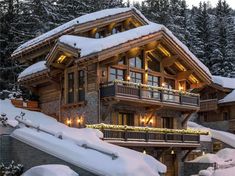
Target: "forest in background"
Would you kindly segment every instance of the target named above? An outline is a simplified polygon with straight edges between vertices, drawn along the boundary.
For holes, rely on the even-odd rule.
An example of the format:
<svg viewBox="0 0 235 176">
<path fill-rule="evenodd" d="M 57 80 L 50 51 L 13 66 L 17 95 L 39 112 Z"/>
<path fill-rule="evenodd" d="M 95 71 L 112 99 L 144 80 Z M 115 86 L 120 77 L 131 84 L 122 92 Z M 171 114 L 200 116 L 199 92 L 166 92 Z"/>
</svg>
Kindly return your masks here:
<svg viewBox="0 0 235 176">
<path fill-rule="evenodd" d="M 132 4 L 138 9 L 151 21 L 164 25 L 172 31 L 174 35 L 186 45 L 210 70 L 213 75 L 231 76 L 235 71 L 235 13 L 225 1 L 218 0 L 216 7 L 212 8 L 209 3 L 202 2 L 196 7 L 189 9 L 185 0 L 145 0 L 141 3 Z M 130 6 L 130 1 L 125 2 L 121 0 L 103 0 L 101 1 L 93 0 L 9 0 L 0 0 L 0 90 L 6 89 L 11 90 L 17 85 L 17 76 L 26 66 L 18 63 L 10 58 L 11 53 L 20 45 L 29 40 L 79 16 L 89 13 L 108 8 L 121 7 L 126 7 Z"/>
</svg>

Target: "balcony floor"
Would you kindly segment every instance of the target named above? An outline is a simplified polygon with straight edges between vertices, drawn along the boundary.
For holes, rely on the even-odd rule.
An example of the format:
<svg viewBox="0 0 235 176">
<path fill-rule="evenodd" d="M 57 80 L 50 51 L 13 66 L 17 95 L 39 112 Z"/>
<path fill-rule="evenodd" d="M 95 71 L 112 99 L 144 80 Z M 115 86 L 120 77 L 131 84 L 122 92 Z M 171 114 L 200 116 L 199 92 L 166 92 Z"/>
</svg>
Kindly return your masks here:
<svg viewBox="0 0 235 176">
<path fill-rule="evenodd" d="M 131 141 L 125 141 L 113 140 L 105 139 L 106 142 L 120 146 L 127 147 L 138 147 L 136 146 L 141 147 L 172 147 L 172 146 L 180 148 L 196 148 L 200 146 L 200 143 L 188 143 L 186 142 L 182 143 L 178 142 L 180 143 L 172 142 L 174 143 L 168 142 L 147 142 Z"/>
</svg>

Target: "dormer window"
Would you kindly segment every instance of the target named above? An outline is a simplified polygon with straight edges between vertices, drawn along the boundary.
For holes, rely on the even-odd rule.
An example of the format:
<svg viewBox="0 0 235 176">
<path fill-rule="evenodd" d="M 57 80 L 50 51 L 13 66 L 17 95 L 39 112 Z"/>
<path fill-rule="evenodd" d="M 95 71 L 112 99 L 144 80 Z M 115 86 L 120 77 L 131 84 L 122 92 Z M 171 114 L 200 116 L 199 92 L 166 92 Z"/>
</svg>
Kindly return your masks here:
<svg viewBox="0 0 235 176">
<path fill-rule="evenodd" d="M 143 64 L 142 57 L 141 59 L 138 55 L 137 57 L 134 57 L 129 59 L 129 63 L 131 67 L 142 68 L 143 68 Z"/>
<path fill-rule="evenodd" d="M 121 32 L 121 26 L 117 26 L 113 28 L 111 34 L 116 34 Z"/>
<path fill-rule="evenodd" d="M 95 37 L 96 39 L 100 38 L 104 38 L 105 36 L 105 32 L 103 31 L 98 31 L 100 32 L 96 32 Z"/>
</svg>

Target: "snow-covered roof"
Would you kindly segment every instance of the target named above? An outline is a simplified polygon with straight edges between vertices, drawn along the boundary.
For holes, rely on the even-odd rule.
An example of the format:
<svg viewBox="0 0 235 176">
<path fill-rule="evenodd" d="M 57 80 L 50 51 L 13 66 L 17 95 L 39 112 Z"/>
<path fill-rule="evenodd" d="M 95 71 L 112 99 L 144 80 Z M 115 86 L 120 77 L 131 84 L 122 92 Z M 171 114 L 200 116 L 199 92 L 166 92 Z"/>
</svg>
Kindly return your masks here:
<svg viewBox="0 0 235 176">
<path fill-rule="evenodd" d="M 22 123 L 12 134 L 13 137 L 32 146 L 50 154 L 63 160 L 89 171 L 97 174 L 98 175 L 107 175 L 111 176 L 122 175 L 130 175 L 141 176 L 145 175 L 152 176 L 159 176 L 159 173 L 166 173 L 166 166 L 151 156 L 133 150 L 110 144 L 100 139 L 102 137 L 102 133 L 98 130 L 86 128 L 81 129 L 69 127 L 42 113 L 14 107 L 9 100 L 0 100 L 0 113 L 5 113 L 10 121 L 14 121 L 16 116 L 23 112 L 25 113 L 24 120 L 27 123 L 38 127 L 44 131 L 39 131 L 35 129 L 26 127 Z M 115 159 L 104 153 L 113 153 L 119 157 Z M 83 144 L 95 149 L 95 150 L 83 147 Z"/>
<path fill-rule="evenodd" d="M 235 78 L 231 78 L 219 76 L 214 76 L 213 74 L 212 79 L 213 83 L 217 84 L 225 88 L 234 89 L 235 89 Z"/>
<path fill-rule="evenodd" d="M 119 14 L 122 13 L 133 10 L 141 16 L 146 23 L 148 23 L 148 21 L 136 8 L 132 7 L 128 8 L 117 8 L 107 9 L 84 15 L 74 19 L 60 26 L 41 35 L 19 46 L 13 53 L 14 54 L 32 45 L 34 45 L 44 40 L 53 36 L 58 33 L 62 32 L 76 25 L 92 21 L 106 17 Z"/>
<path fill-rule="evenodd" d="M 40 72 L 47 69 L 46 64 L 45 66 L 46 61 L 40 61 L 36 63 L 31 65 L 31 66 L 28 67 L 23 71 L 19 74 L 18 79 L 19 79 L 26 76 L 39 72 Z"/>
<path fill-rule="evenodd" d="M 235 90 L 233 90 L 233 91 L 224 97 L 223 99 L 219 100 L 219 104 L 226 103 L 228 103 L 235 102 Z"/>
<path fill-rule="evenodd" d="M 68 166 L 56 164 L 50 164 L 48 165 L 41 165 L 33 167 L 24 173 L 22 176 L 80 176 L 70 168 Z"/>
<path fill-rule="evenodd" d="M 150 22 L 148 25 L 141 26 L 130 30 L 119 33 L 103 38 L 99 39 L 95 39 L 76 36 L 70 35 L 66 35 L 62 36 L 59 38 L 59 42 L 66 44 L 74 48 L 80 49 L 81 51 L 80 50 L 81 57 L 107 49 L 124 43 L 147 35 L 161 31 L 163 31 L 185 51 L 201 69 L 203 69 L 210 77 L 212 76 L 208 68 L 190 51 L 187 46 L 186 46 L 173 35 L 172 32 L 163 25 L 158 24 Z"/>
<path fill-rule="evenodd" d="M 193 129 L 204 130 L 202 129 L 209 131 L 210 137 L 218 140 L 229 145 L 234 148 L 235 148 L 235 135 L 231 133 L 223 131 L 211 129 L 209 128 L 207 128 L 194 122 L 190 121 L 189 120 L 187 124 L 188 126 L 189 127 Z"/>
</svg>

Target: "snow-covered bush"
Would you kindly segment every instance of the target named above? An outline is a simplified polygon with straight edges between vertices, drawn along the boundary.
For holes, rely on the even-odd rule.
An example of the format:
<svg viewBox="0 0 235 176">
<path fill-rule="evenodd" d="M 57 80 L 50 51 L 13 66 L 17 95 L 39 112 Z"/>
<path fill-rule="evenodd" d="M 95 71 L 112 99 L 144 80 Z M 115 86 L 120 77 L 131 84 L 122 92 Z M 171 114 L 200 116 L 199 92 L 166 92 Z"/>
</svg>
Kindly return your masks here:
<svg viewBox="0 0 235 176">
<path fill-rule="evenodd" d="M 13 160 L 10 165 L 6 166 L 3 164 L 0 165 L 0 176 L 20 176 L 23 172 L 23 165 L 21 164 L 16 164 Z"/>
</svg>

